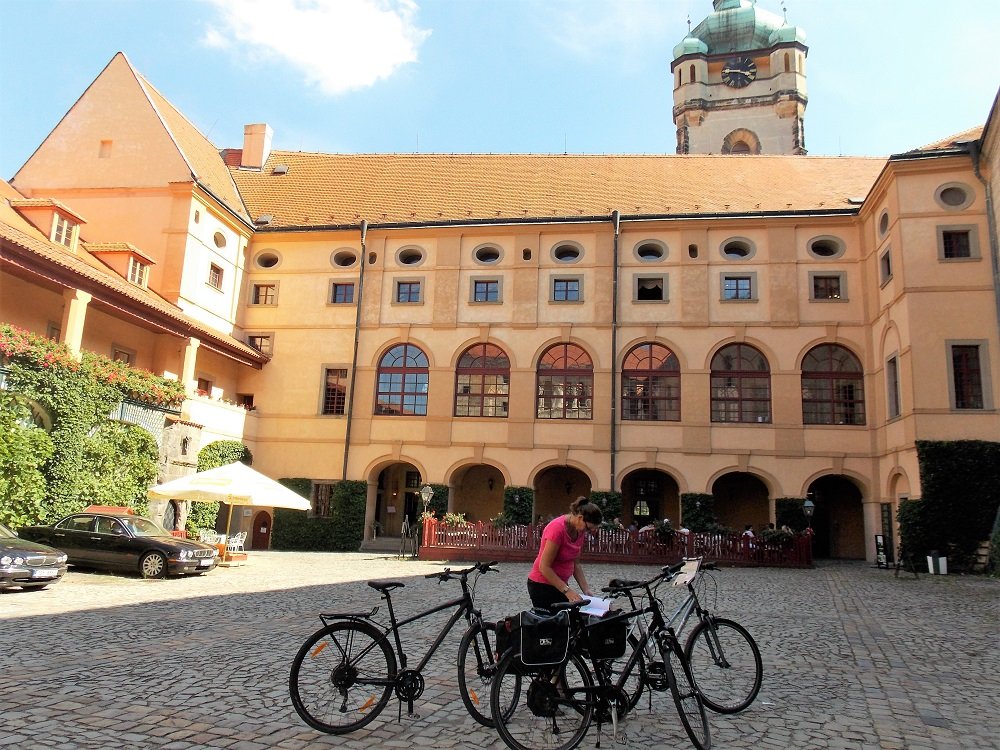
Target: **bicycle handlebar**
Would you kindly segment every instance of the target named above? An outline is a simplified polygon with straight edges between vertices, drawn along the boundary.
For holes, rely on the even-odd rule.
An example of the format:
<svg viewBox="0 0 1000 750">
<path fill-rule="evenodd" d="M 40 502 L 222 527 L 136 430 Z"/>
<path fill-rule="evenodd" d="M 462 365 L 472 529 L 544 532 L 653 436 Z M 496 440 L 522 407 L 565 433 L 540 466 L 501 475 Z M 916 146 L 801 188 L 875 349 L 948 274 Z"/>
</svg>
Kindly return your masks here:
<svg viewBox="0 0 1000 750">
<path fill-rule="evenodd" d="M 439 571 L 424 575 L 426 579 L 437 578 L 442 582 L 456 578 L 466 578 L 470 573 L 477 572 L 484 574 L 491 571 L 498 572 L 498 568 L 494 567 L 498 564 L 497 560 L 485 563 L 477 562 L 471 567 L 465 569 L 452 571 L 449 567 L 443 571 Z"/>
</svg>

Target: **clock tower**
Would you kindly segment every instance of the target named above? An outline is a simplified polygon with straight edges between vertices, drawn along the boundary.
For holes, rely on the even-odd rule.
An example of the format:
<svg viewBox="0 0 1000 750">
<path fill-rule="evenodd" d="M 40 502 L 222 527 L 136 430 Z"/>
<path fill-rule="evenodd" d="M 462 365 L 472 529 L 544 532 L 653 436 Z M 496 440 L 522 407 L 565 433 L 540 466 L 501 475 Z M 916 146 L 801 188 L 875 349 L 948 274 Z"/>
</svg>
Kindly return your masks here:
<svg viewBox="0 0 1000 750">
<path fill-rule="evenodd" d="M 676 128 L 678 154 L 805 154 L 804 113 L 807 104 L 805 62 L 808 51 L 803 30 L 788 24 L 786 19 L 759 8 L 754 0 L 713 0 L 714 12 L 688 33 L 674 49 L 671 67 L 673 83 L 673 116 Z"/>
</svg>

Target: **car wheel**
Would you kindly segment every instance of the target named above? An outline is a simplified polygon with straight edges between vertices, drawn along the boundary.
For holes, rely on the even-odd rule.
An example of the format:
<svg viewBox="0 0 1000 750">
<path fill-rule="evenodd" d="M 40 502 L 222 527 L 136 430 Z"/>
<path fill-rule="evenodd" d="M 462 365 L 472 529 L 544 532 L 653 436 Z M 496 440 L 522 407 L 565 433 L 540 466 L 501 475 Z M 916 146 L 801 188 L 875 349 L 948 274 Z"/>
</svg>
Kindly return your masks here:
<svg viewBox="0 0 1000 750">
<path fill-rule="evenodd" d="M 152 579 L 164 577 L 167 566 L 167 561 L 165 556 L 159 552 L 154 551 L 146 554 L 140 561 L 140 571 L 144 579 Z"/>
</svg>

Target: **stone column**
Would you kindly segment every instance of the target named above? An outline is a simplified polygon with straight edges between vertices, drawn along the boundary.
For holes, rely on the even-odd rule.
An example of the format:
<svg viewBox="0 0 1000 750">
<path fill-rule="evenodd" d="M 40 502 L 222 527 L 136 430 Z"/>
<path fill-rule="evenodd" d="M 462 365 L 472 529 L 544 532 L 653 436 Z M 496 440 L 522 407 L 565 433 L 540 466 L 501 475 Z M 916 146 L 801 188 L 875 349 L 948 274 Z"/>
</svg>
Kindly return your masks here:
<svg viewBox="0 0 1000 750">
<path fill-rule="evenodd" d="M 191 336 L 184 348 L 183 364 L 181 376 L 181 382 L 183 383 L 188 394 L 193 394 L 196 389 L 196 364 L 198 348 L 200 347 L 200 340 Z"/>
<path fill-rule="evenodd" d="M 66 289 L 64 293 L 64 309 L 61 324 L 62 340 L 69 348 L 77 360 L 81 360 L 81 347 L 88 305 L 92 299 L 92 295 L 83 291 L 74 289 Z"/>
</svg>

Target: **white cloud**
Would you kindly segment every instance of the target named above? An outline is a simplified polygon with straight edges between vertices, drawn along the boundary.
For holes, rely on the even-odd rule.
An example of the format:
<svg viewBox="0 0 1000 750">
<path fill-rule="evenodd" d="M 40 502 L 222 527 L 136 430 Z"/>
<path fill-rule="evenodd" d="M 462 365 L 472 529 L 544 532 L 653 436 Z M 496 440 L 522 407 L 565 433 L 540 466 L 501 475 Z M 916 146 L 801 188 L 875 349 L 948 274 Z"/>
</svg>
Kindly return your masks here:
<svg viewBox="0 0 1000 750">
<path fill-rule="evenodd" d="M 280 59 L 292 65 L 302 73 L 307 83 L 331 96 L 370 86 L 379 80 L 391 76 L 400 66 L 417 61 L 419 47 L 431 32 L 416 25 L 418 6 L 411 0 L 206 0 L 219 11 L 218 26 L 207 30 L 202 40 L 205 45 L 223 49 L 257 62 Z"/>
</svg>

